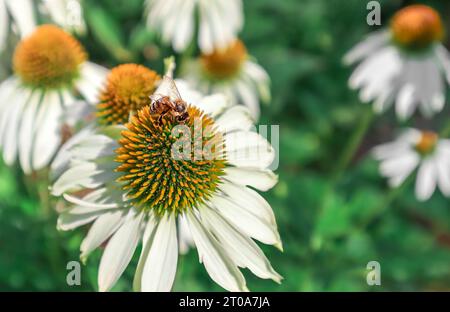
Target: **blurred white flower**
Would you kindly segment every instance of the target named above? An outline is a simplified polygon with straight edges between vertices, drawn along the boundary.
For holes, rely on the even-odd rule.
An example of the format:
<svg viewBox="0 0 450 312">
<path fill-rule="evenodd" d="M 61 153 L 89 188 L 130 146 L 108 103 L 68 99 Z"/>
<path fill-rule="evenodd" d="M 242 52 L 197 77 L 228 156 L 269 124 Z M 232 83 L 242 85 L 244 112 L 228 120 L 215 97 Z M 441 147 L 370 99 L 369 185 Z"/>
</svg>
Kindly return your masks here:
<svg viewBox="0 0 450 312">
<path fill-rule="evenodd" d="M 78 34 L 84 34 L 86 30 L 86 27 L 83 16 L 83 10 L 81 5 L 80 0 L 41 0 L 41 4 L 40 8 L 43 12 L 48 14 L 52 21 L 67 31 L 74 32 Z"/>
<path fill-rule="evenodd" d="M 79 0 L 39 0 L 35 1 L 29 0 L 0 0 L 0 53 L 5 47 L 9 31 L 11 28 L 23 38 L 29 35 L 36 28 L 36 20 L 34 4 L 36 2 L 41 12 L 48 14 L 51 20 L 64 29 L 73 32 L 84 33 L 86 28 L 83 17 L 82 8 Z"/>
<path fill-rule="evenodd" d="M 397 187 L 401 185 L 409 175 L 411 175 L 418 167 L 416 180 L 415 191 L 417 199 L 424 201 L 430 198 L 437 186 L 445 196 L 450 196 L 450 139 L 439 139 L 437 133 L 426 131 L 421 131 L 414 129 L 408 129 L 393 142 L 381 145 L 374 148 L 373 153 L 375 158 L 380 161 L 380 174 L 388 178 L 389 185 L 392 187 Z"/>
<path fill-rule="evenodd" d="M 243 9 L 241 0 L 147 0 L 147 25 L 162 34 L 163 41 L 171 42 L 174 49 L 178 52 L 184 51 L 192 41 L 195 33 L 196 18 L 197 14 L 199 18 L 198 37 L 198 44 L 202 52 L 209 53 L 216 49 L 221 49 L 225 48 L 236 39 L 237 34 L 241 29 L 243 25 Z"/>
<path fill-rule="evenodd" d="M 36 23 L 34 14 L 33 9 L 33 4 L 31 0 L 0 0 L 0 53 L 5 47 L 8 35 L 10 28 L 14 28 L 18 34 L 22 37 L 29 35 L 35 27 Z"/>
<path fill-rule="evenodd" d="M 189 83 L 191 87 L 199 90 L 205 94 L 221 93 L 227 95 L 234 104 L 241 103 L 247 106 L 251 112 L 254 119 L 257 120 L 260 114 L 259 98 L 265 103 L 270 102 L 270 79 L 266 71 L 259 65 L 249 57 L 245 46 L 242 41 L 237 40 L 224 50 L 202 55 L 198 58 L 189 62 L 182 70 L 182 77 Z"/>
<path fill-rule="evenodd" d="M 390 30 L 385 30 L 374 33 L 351 50 L 344 58 L 345 63 L 350 64 L 361 62 L 350 77 L 349 84 L 352 89 L 360 89 L 360 99 L 364 102 L 373 102 L 375 112 L 384 112 L 394 101 L 397 116 L 402 119 L 410 118 L 418 106 L 423 115 L 428 117 L 442 110 L 445 102 L 446 86 L 450 81 L 450 60 L 447 51 L 441 43 L 444 31 L 440 15 L 433 9 L 424 5 L 411 5 L 399 11 L 392 19 Z"/>
<path fill-rule="evenodd" d="M 79 91 L 85 100 L 92 102 L 96 100 L 98 91 L 103 82 L 107 72 L 105 68 L 86 61 L 86 53 L 80 43 L 69 34 L 54 25 L 44 25 L 39 27 L 29 36 L 23 39 L 16 47 L 13 60 L 15 74 L 0 84 L 0 146 L 3 152 L 3 158 L 6 164 L 11 165 L 18 159 L 23 170 L 26 174 L 47 166 L 63 140 L 63 125 L 73 125 L 84 112 L 91 110 L 86 102 L 76 100 Z"/>
<path fill-rule="evenodd" d="M 71 146 L 68 150 L 71 156 L 70 164 L 51 188 L 55 196 L 63 195 L 70 205 L 58 218 L 58 229 L 69 230 L 86 224 L 93 223 L 81 246 L 81 258 L 85 259 L 95 249 L 107 241 L 100 264 L 98 279 L 100 292 L 110 290 L 128 265 L 138 244 L 142 240 L 143 245 L 133 284 L 135 291 L 170 291 L 176 272 L 179 249 L 182 253 L 193 242 L 210 277 L 223 288 L 232 291 L 247 291 L 246 282 L 239 268 L 247 268 L 260 278 L 269 278 L 278 282 L 282 279 L 274 270 L 265 256 L 253 239 L 282 248 L 273 212 L 270 206 L 254 189 L 265 191 L 277 184 L 277 177 L 268 168 L 274 157 L 274 151 L 270 144 L 257 133 L 250 131 L 252 121 L 246 108 L 242 106 L 227 107 L 226 97 L 216 95 L 200 100 L 199 106 L 188 105 L 189 119 L 183 124 L 193 130 L 195 123 L 201 122 L 202 131 L 209 134 L 201 140 L 202 149 L 214 142 L 214 151 L 220 154 L 226 148 L 226 160 L 220 157 L 196 160 L 192 153 L 188 159 L 177 159 L 173 157 L 172 150 L 174 139 L 170 134 L 179 123 L 168 114 L 158 123 L 158 117 L 150 113 L 150 106 L 145 106 L 132 116 L 129 124 L 99 127 Z M 163 83 L 154 94 L 168 95 Z"/>
</svg>

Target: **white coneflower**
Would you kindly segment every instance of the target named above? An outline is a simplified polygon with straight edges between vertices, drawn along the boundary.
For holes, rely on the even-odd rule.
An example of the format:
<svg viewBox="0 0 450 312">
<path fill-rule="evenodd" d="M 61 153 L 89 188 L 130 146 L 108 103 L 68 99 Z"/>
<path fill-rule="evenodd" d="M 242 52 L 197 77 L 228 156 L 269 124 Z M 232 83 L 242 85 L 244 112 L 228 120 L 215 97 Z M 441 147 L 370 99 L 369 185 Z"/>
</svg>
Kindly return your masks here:
<svg viewBox="0 0 450 312">
<path fill-rule="evenodd" d="M 236 40 L 224 50 L 221 51 L 217 50 L 209 54 L 203 54 L 197 59 L 190 62 L 185 68 L 183 73 L 184 77 L 193 88 L 197 89 L 206 94 L 219 93 L 225 94 L 235 103 L 241 103 L 247 106 L 256 120 L 260 115 L 259 99 L 267 103 L 270 99 L 270 80 L 268 75 L 264 69 L 249 57 L 245 46 L 242 41 Z"/>
<path fill-rule="evenodd" d="M 186 233 L 191 234 L 202 263 L 213 280 L 225 289 L 232 291 L 247 291 L 245 279 L 238 268 L 247 268 L 260 278 L 269 278 L 279 282 L 280 278 L 253 239 L 282 248 L 272 208 L 254 189 L 265 191 L 276 185 L 277 177 L 268 168 L 274 158 L 274 151 L 270 144 L 258 134 L 251 131 L 252 121 L 247 109 L 241 105 L 225 109 L 226 101 L 224 97 L 210 96 L 199 106 L 188 104 L 187 109 L 190 118 L 181 123 L 169 113 L 160 120 L 147 105 L 137 111 L 126 125 L 115 125 L 99 128 L 69 149 L 72 162 L 51 188 L 55 196 L 62 195 L 72 205 L 59 216 L 58 229 L 69 230 L 89 223 L 93 223 L 81 246 L 81 258 L 85 259 L 91 251 L 108 240 L 100 263 L 98 281 L 100 291 L 106 291 L 112 288 L 127 266 L 141 240 L 143 245 L 139 262 L 136 270 L 133 288 L 138 291 L 169 291 L 174 281 L 180 244 L 185 244 Z M 173 157 L 178 155 L 173 149 L 178 141 L 179 125 L 195 136 L 194 148 L 188 152 L 188 157 Z M 153 94 L 168 95 L 164 82 Z M 181 140 L 184 154 L 186 143 L 190 147 L 191 139 Z"/>
<path fill-rule="evenodd" d="M 5 163 L 11 165 L 18 157 L 21 167 L 26 174 L 47 166 L 62 142 L 62 129 L 66 119 L 70 119 L 73 112 L 81 110 L 75 105 L 87 105 L 76 100 L 77 91 L 81 93 L 86 100 L 93 102 L 97 97 L 98 90 L 103 82 L 106 72 L 104 68 L 86 61 L 87 57 L 85 50 L 77 40 L 61 29 L 52 25 L 44 25 L 37 28 L 32 34 L 21 41 L 15 49 L 13 61 L 15 75 L 2 82 L 0 86 L 0 97 L 2 101 L 0 105 L 0 145 Z"/>
<path fill-rule="evenodd" d="M 202 52 L 209 53 L 216 49 L 221 49 L 225 48 L 236 39 L 238 33 L 241 29 L 243 25 L 243 9 L 241 0 L 147 0 L 147 25 L 160 33 L 164 41 L 171 42 L 174 49 L 178 52 L 185 50 L 192 41 L 195 33 L 196 18 L 197 14 L 199 18 L 198 37 L 198 43 Z"/>
<path fill-rule="evenodd" d="M 450 140 L 446 139 L 439 139 L 436 133 L 428 131 L 421 131 L 414 129 L 407 129 L 399 138 L 393 142 L 381 145 L 375 148 L 373 152 L 376 159 L 380 161 L 380 173 L 389 179 L 389 185 L 393 187 L 397 187 L 403 183 L 407 177 L 411 174 L 418 168 L 415 189 L 416 197 L 422 201 L 429 199 L 437 186 L 445 196 L 450 196 Z"/>
<path fill-rule="evenodd" d="M 423 115 L 430 116 L 442 110 L 445 102 L 446 86 L 450 78 L 450 63 L 447 51 L 441 43 L 444 36 L 444 28 L 439 14 L 433 9 L 424 5 L 411 5 L 400 10 L 392 19 L 390 31 L 381 31 L 370 36 L 350 51 L 344 59 L 347 64 L 361 62 L 352 75 L 349 82 L 352 89 L 361 89 L 360 97 L 363 102 L 374 102 L 374 110 L 381 113 L 394 102 L 398 118 L 405 119 L 411 116 L 418 106 Z"/>
</svg>

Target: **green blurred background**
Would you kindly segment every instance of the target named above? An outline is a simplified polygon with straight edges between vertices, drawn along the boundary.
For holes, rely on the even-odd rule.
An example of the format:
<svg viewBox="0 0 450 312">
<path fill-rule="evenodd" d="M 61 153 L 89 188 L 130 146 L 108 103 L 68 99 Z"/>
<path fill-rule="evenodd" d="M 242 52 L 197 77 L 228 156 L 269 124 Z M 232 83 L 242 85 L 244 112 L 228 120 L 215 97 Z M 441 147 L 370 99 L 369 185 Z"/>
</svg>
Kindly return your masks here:
<svg viewBox="0 0 450 312">
<path fill-rule="evenodd" d="M 415 200 L 411 184 L 397 191 L 389 191 L 385 181 L 377 174 L 377 164 L 369 155 L 370 147 L 391 140 L 400 126 L 414 126 L 439 130 L 448 121 L 449 107 L 431 121 L 417 118 L 399 126 L 392 111 L 380 117 L 371 118 L 369 106 L 360 103 L 355 92 L 349 90 L 346 83 L 352 69 L 342 66 L 342 56 L 367 33 L 376 29 L 366 24 L 366 0 L 245 0 L 245 26 L 241 36 L 249 51 L 271 75 L 273 101 L 262 109 L 261 124 L 280 124 L 280 150 L 279 183 L 274 189 L 264 195 L 273 207 L 284 244 L 284 254 L 267 245 L 262 247 L 275 268 L 285 278 L 281 285 L 256 278 L 245 270 L 249 288 L 254 291 L 327 291 L 450 290 L 450 202 L 437 191 L 429 202 L 420 203 Z M 101 251 L 97 250 L 82 268 L 81 286 L 66 285 L 66 262 L 78 260 L 80 244 L 87 228 L 59 233 L 56 228 L 56 214 L 51 208 L 52 202 L 39 205 L 39 193 L 45 194 L 46 186 L 34 182 L 35 177 L 23 177 L 17 168 L 8 168 L 0 164 L 0 291 L 92 291 L 97 289 L 97 272 Z M 84 7 L 88 30 L 86 36 L 80 38 L 89 52 L 92 60 L 109 67 L 125 62 L 141 63 L 162 72 L 162 58 L 173 53 L 169 48 L 161 46 L 156 35 L 147 30 L 142 16 L 143 0 L 84 0 Z M 223 290 L 210 280 L 194 249 L 180 258 L 174 291 L 218 291 Z M 388 26 L 389 17 L 399 8 L 415 1 L 381 0 L 383 26 Z M 134 259 L 113 290 L 130 291 L 139 252 L 135 252 Z M 381 286 L 368 286 L 366 282 L 367 262 L 375 260 L 381 264 Z M 356 152 L 343 174 L 336 173 L 342 154 L 353 142 Z M 449 31 L 450 1 L 420 1 L 431 5 L 441 12 Z M 2 55 L 2 76 L 9 72 L 11 50 Z M 369 130 L 364 134 L 366 124 Z"/>
</svg>

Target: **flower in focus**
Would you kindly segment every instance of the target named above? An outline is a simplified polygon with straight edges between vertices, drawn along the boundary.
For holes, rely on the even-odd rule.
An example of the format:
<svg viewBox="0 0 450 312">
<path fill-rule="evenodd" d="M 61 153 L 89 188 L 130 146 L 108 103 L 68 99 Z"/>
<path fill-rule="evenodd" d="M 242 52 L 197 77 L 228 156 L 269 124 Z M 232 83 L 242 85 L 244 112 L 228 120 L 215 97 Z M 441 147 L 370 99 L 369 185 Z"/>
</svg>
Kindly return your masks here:
<svg viewBox="0 0 450 312">
<path fill-rule="evenodd" d="M 186 244 L 186 237 L 190 236 L 209 275 L 220 286 L 231 291 L 247 291 L 246 282 L 239 268 L 247 268 L 260 278 L 269 278 L 278 282 L 282 279 L 274 270 L 265 256 L 253 239 L 282 248 L 274 215 L 270 205 L 255 190 L 265 191 L 277 184 L 277 177 L 268 168 L 274 158 L 274 150 L 264 138 L 250 130 L 253 124 L 247 109 L 242 106 L 227 107 L 226 97 L 214 95 L 200 100 L 197 105 L 187 104 L 188 119 L 182 123 L 168 113 L 159 121 L 159 116 L 152 114 L 150 106 L 145 106 L 136 112 L 126 125 L 114 125 L 98 128 L 69 148 L 72 161 L 52 187 L 52 192 L 56 197 L 61 195 L 71 204 L 58 218 L 58 227 L 62 230 L 70 230 L 86 224 L 93 223 L 81 246 L 81 257 L 84 261 L 89 253 L 107 241 L 100 263 L 98 279 L 99 291 L 108 291 L 114 285 L 128 265 L 140 240 L 143 245 L 133 284 L 135 291 L 170 291 L 176 272 L 179 249 Z M 155 94 L 168 95 L 162 82 Z M 176 147 L 180 142 L 182 147 L 182 155 Z M 191 146 L 191 133 L 194 142 Z"/>
<path fill-rule="evenodd" d="M 380 174 L 388 178 L 390 187 L 399 187 L 413 171 L 418 167 L 415 189 L 416 197 L 422 201 L 429 199 L 437 186 L 445 196 L 450 196 L 450 139 L 440 139 L 436 133 L 428 131 L 421 131 L 414 129 L 408 129 L 393 142 L 385 144 L 375 147 L 373 152 L 376 159 L 380 161 Z"/>
<path fill-rule="evenodd" d="M 196 17 L 197 13 L 199 18 L 198 39 L 198 44 L 202 52 L 212 54 L 213 50 L 225 48 L 236 39 L 237 34 L 241 29 L 243 25 L 243 12 L 241 0 L 147 0 L 147 22 L 148 26 L 160 32 L 164 41 L 171 42 L 174 49 L 178 52 L 185 50 L 192 41 L 195 31 Z"/>
<path fill-rule="evenodd" d="M 0 97 L 2 101 L 0 105 L 0 145 L 5 163 L 11 165 L 18 157 L 21 167 L 25 173 L 40 169 L 48 165 L 63 140 L 63 126 L 66 121 L 73 120 L 73 113 L 83 111 L 87 103 L 75 99 L 79 91 L 83 98 L 91 102 L 95 100 L 106 73 L 104 68 L 87 61 L 87 54 L 79 42 L 69 34 L 54 25 L 44 25 L 39 27 L 29 36 L 23 39 L 17 46 L 14 53 L 13 62 L 15 74 L 0 84 Z"/>
<path fill-rule="evenodd" d="M 428 117 L 442 110 L 445 102 L 446 86 L 450 81 L 450 63 L 448 52 L 441 43 L 444 37 L 444 28 L 439 14 L 433 8 L 423 5 L 412 5 L 404 8 L 396 13 L 391 21 L 390 30 L 381 31 L 371 35 L 355 47 L 345 56 L 344 61 L 349 64 L 361 62 L 351 76 L 349 82 L 350 87 L 354 89 L 360 89 L 360 97 L 363 102 L 374 102 L 374 111 L 383 112 L 394 102 L 397 116 L 402 119 L 410 118 L 418 106 L 423 115 Z"/>
<path fill-rule="evenodd" d="M 242 103 L 248 107 L 255 119 L 259 117 L 260 112 L 259 103 L 259 98 L 266 103 L 270 101 L 270 80 L 268 75 L 262 67 L 248 57 L 246 48 L 242 41 L 236 40 L 223 51 L 216 50 L 209 54 L 203 54 L 197 59 L 190 62 L 186 67 L 184 73 L 184 77 L 192 87 L 206 94 L 221 93 L 226 95 L 235 103 Z"/>
</svg>

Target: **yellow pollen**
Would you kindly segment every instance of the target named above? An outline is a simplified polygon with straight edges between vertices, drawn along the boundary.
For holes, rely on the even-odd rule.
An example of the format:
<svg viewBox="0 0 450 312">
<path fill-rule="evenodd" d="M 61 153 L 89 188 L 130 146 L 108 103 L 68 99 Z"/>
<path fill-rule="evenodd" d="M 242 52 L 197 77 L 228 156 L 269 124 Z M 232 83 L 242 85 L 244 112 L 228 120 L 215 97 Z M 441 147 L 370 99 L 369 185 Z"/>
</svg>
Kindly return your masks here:
<svg viewBox="0 0 450 312">
<path fill-rule="evenodd" d="M 394 41 L 403 47 L 414 50 L 426 48 L 433 43 L 436 42 L 442 41 L 444 37 L 444 28 L 439 13 L 429 6 L 423 5 L 411 5 L 402 9 L 395 14 L 391 21 L 391 30 Z"/>
<path fill-rule="evenodd" d="M 247 57 L 247 51 L 245 46 L 242 41 L 237 40 L 227 48 L 223 50 L 217 50 L 210 54 L 202 55 L 200 59 L 204 72 L 209 76 L 214 79 L 218 79 L 219 80 L 231 78 L 239 72 L 243 63 Z"/>
<path fill-rule="evenodd" d="M 108 77 L 106 85 L 102 91 L 100 97 L 100 102 L 97 106 L 97 112 L 98 122 L 102 125 L 124 124 L 128 122 L 130 114 L 137 111 L 143 107 L 150 104 L 149 96 L 154 92 L 161 77 L 156 72 L 144 66 L 133 64 L 123 64 L 112 69 Z"/>
<path fill-rule="evenodd" d="M 52 25 L 42 25 L 35 30 L 31 35 L 21 41 L 16 47 L 13 58 L 13 65 L 15 73 L 20 77 L 23 83 L 32 87 L 45 88 L 60 88 L 66 86 L 72 86 L 74 81 L 79 75 L 80 65 L 86 61 L 87 55 L 81 44 L 72 36 L 56 26 Z"/>
<path fill-rule="evenodd" d="M 122 137 L 119 141 L 120 146 L 116 151 L 117 156 L 115 160 L 119 163 L 116 171 L 123 173 L 118 180 L 126 191 L 131 204 L 140 209 L 147 211 L 151 210 L 159 215 L 169 212 L 177 214 L 196 207 L 210 198 L 216 189 L 223 174 L 226 161 L 223 156 L 224 144 L 222 136 L 215 131 L 214 121 L 198 109 L 192 106 L 188 106 L 187 110 L 189 117 L 184 124 L 191 133 L 189 138 L 184 136 L 186 131 L 177 132 L 174 127 L 180 124 L 170 114 L 164 115 L 160 123 L 157 115 L 152 115 L 149 106 L 145 106 L 134 115 L 126 125 L 127 129 L 122 132 Z M 209 152 L 204 152 L 200 155 L 194 153 L 192 146 L 199 142 L 193 142 L 195 137 L 195 125 L 200 123 L 203 134 L 201 141 L 201 148 Z M 192 148 L 186 152 L 188 157 L 175 157 L 173 147 L 175 142 L 180 143 L 183 148 L 182 153 L 186 156 L 185 143 Z"/>
<path fill-rule="evenodd" d="M 436 133 L 429 131 L 425 131 L 421 133 L 420 141 L 416 144 L 415 149 L 422 155 L 426 155 L 432 152 L 434 149 L 436 145 L 438 139 L 438 135 Z"/>
</svg>

